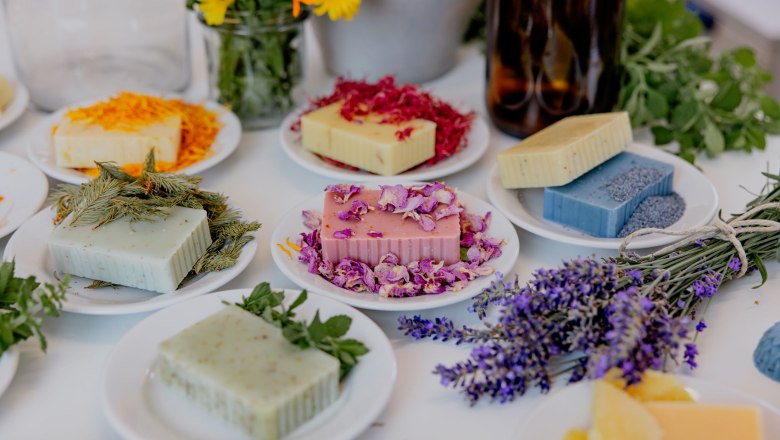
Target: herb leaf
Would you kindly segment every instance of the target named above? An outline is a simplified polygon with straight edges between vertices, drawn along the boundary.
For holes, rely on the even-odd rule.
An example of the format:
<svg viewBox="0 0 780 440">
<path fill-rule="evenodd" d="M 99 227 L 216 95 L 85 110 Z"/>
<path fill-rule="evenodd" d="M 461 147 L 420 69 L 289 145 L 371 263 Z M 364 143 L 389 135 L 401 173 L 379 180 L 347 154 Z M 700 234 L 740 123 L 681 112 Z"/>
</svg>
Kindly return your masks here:
<svg viewBox="0 0 780 440">
<path fill-rule="evenodd" d="M 280 328 L 284 337 L 293 344 L 304 349 L 314 347 L 338 359 L 340 363 L 340 376 L 342 380 L 357 363 L 359 357 L 369 352 L 368 348 L 360 341 L 348 338 L 342 339 L 351 326 L 352 319 L 345 315 L 336 315 L 322 322 L 318 309 L 309 324 L 304 320 L 296 320 L 293 310 L 305 302 L 307 297 L 307 291 L 303 290 L 288 308 L 283 305 L 284 291 L 273 292 L 267 282 L 263 282 L 255 287 L 248 297 L 244 297 L 241 303 L 234 304 Z"/>
<path fill-rule="evenodd" d="M 14 345 L 32 336 L 37 336 L 41 350 L 45 351 L 47 347 L 47 341 L 41 330 L 42 320 L 41 315 L 57 317 L 61 308 L 69 282 L 68 274 L 55 285 L 47 284 L 41 285 L 34 277 L 20 278 L 14 277 L 15 261 L 0 262 L 0 355 Z"/>
</svg>

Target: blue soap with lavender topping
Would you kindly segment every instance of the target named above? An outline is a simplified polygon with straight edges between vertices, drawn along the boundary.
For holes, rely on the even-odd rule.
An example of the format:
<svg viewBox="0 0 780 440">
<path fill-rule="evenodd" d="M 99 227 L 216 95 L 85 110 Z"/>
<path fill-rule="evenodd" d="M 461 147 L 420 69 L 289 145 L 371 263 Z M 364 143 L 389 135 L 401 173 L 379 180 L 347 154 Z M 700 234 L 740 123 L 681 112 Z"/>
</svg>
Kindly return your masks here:
<svg viewBox="0 0 780 440">
<path fill-rule="evenodd" d="M 543 215 L 546 219 L 598 237 L 616 237 L 639 204 L 649 196 L 664 196 L 672 193 L 673 165 L 628 152 L 623 152 L 595 168 L 567 185 L 544 188 L 544 208 Z"/>
<path fill-rule="evenodd" d="M 754 352 L 753 358 L 757 369 L 768 377 L 776 381 L 780 381 L 780 321 L 765 332 L 760 340 L 758 345 Z"/>
</svg>

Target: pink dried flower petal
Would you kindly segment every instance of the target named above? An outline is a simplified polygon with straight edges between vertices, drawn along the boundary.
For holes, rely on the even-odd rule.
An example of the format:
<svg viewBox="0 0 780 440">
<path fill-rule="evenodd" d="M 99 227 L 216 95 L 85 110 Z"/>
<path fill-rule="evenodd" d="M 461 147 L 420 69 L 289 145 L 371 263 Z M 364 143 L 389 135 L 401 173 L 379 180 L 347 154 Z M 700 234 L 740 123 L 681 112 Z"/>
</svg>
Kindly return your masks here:
<svg viewBox="0 0 780 440">
<path fill-rule="evenodd" d="M 339 211 L 337 215 L 340 220 L 345 221 L 352 219 L 359 221 L 361 221 L 363 217 L 368 211 L 374 209 L 370 207 L 364 201 L 360 200 L 353 200 L 349 210 L 345 210 Z"/>
<path fill-rule="evenodd" d="M 449 204 L 446 208 L 437 212 L 436 213 L 434 218 L 438 221 L 438 220 L 454 215 L 458 215 L 464 211 L 462 207 L 455 204 Z"/>
<path fill-rule="evenodd" d="M 399 185 L 380 185 L 381 190 L 378 205 L 381 210 L 392 212 L 401 207 L 406 205 L 408 194 L 407 190 L 403 185 L 397 184 Z"/>
<path fill-rule="evenodd" d="M 369 230 L 367 233 L 368 236 L 374 238 L 381 238 L 385 235 L 381 232 L 372 230 Z"/>
<path fill-rule="evenodd" d="M 359 185 L 347 184 L 338 184 L 334 185 L 328 185 L 324 190 L 334 193 L 334 199 L 337 203 L 342 204 L 346 203 L 351 196 L 359 193 L 362 191 L 363 187 Z"/>
<path fill-rule="evenodd" d="M 342 230 L 334 231 L 333 236 L 333 238 L 340 239 L 347 239 L 351 238 L 354 234 L 352 230 L 353 229 L 347 228 Z"/>
<path fill-rule="evenodd" d="M 321 226 L 321 216 L 316 211 L 308 210 L 303 210 L 302 215 L 304 219 L 303 225 L 311 230 L 319 229 Z"/>
</svg>

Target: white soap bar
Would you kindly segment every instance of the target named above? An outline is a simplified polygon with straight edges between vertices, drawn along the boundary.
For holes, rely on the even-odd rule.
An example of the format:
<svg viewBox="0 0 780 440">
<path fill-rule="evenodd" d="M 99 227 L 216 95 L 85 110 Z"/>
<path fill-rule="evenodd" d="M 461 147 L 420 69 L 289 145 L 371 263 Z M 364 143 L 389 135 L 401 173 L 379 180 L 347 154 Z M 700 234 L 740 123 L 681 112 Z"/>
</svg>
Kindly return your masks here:
<svg viewBox="0 0 780 440">
<path fill-rule="evenodd" d="M 92 225 L 68 226 L 69 217 L 50 234 L 48 244 L 56 271 L 132 287 L 164 293 L 173 292 L 211 243 L 205 210 L 174 207 L 166 218 L 151 222 L 132 222 L 122 218 L 96 228 Z"/>
<path fill-rule="evenodd" d="M 256 439 L 276 439 L 287 434 L 335 401 L 338 395 L 339 361 L 316 348 L 302 349 L 292 344 L 283 337 L 280 330 L 262 319 L 235 306 L 227 307 L 177 334 L 159 344 L 157 366 L 161 380 L 185 393 L 188 397 Z"/>
<path fill-rule="evenodd" d="M 99 125 L 72 121 L 66 116 L 56 129 L 53 136 L 56 164 L 61 167 L 82 168 L 95 168 L 94 162 L 113 161 L 120 165 L 142 163 L 150 150 L 154 150 L 157 161 L 172 163 L 176 161 L 181 140 L 181 116 L 173 115 L 160 121 L 134 131 L 106 130 Z"/>
</svg>

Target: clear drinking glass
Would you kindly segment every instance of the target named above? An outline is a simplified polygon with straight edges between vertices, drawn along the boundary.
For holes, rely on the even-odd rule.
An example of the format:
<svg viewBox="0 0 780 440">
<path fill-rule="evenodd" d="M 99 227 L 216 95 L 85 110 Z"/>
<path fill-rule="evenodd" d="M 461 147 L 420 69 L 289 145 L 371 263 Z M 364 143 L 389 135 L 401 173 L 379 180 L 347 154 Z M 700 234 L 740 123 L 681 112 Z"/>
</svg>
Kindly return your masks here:
<svg viewBox="0 0 780 440">
<path fill-rule="evenodd" d="M 229 12 L 222 25 L 207 25 L 201 16 L 208 63 L 210 98 L 228 106 L 241 120 L 244 129 L 255 129 L 276 126 L 303 99 L 304 50 L 303 26 L 309 11 L 304 11 L 297 17 L 293 17 L 291 8 L 284 7 L 277 10 L 265 10 L 254 12 Z"/>
<path fill-rule="evenodd" d="M 181 92 L 188 86 L 190 79 L 190 64 L 187 26 L 188 14 L 183 1 L 163 0 L 4 0 L 7 25 L 15 64 L 20 77 L 29 89 L 33 103 L 44 110 L 54 110 L 75 103 L 113 94 L 121 90 L 171 92 Z"/>
</svg>

